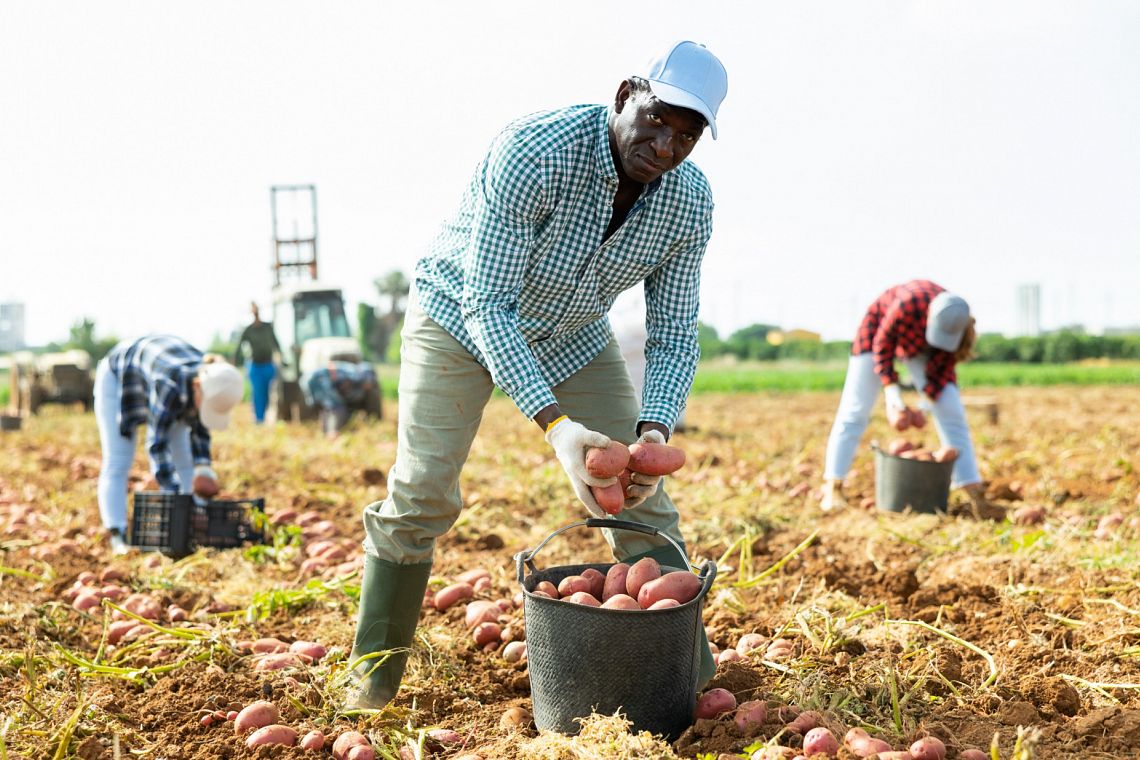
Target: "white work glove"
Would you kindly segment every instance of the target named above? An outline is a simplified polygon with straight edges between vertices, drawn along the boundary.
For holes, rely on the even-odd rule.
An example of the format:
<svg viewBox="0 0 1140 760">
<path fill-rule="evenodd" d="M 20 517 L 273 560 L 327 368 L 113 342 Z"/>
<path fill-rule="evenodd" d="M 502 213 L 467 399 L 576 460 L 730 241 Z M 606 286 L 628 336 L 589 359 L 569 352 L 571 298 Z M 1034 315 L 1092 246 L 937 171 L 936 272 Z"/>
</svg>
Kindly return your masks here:
<svg viewBox="0 0 1140 760">
<path fill-rule="evenodd" d="M 206 498 L 215 496 L 219 493 L 218 479 L 216 474 L 209 465 L 195 465 L 193 471 L 192 489 L 193 494 Z"/>
<path fill-rule="evenodd" d="M 658 489 L 662 476 L 658 475 L 648 475 L 630 471 L 630 484 L 626 490 L 627 497 L 624 504 L 624 509 L 631 509 L 640 505 Z M 651 428 L 645 432 L 638 438 L 637 443 L 650 443 L 665 444 L 666 440 L 661 432 Z"/>
<path fill-rule="evenodd" d="M 617 478 L 599 478 L 592 476 L 587 472 L 585 464 L 586 451 L 590 448 L 606 448 L 612 441 L 603 434 L 588 429 L 582 425 L 564 416 L 551 425 L 545 435 L 545 439 L 553 448 L 569 479 L 575 493 L 591 514 L 597 517 L 606 517 L 606 513 L 597 503 L 590 491 L 590 486 L 603 487 L 609 486 L 617 482 Z"/>
<path fill-rule="evenodd" d="M 901 389 L 897 383 L 893 383 L 884 387 L 884 392 L 887 416 L 890 424 L 894 429 L 901 431 L 907 429 L 910 425 L 910 416 L 909 411 L 903 401 Z"/>
</svg>

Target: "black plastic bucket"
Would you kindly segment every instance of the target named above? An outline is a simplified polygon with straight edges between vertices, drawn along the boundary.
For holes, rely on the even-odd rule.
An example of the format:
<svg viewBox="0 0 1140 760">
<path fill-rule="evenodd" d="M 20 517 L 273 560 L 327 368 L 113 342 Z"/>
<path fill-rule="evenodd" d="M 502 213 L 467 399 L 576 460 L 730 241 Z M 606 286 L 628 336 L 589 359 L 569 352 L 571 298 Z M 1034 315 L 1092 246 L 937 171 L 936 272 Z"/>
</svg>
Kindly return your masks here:
<svg viewBox="0 0 1140 760">
<path fill-rule="evenodd" d="M 549 581 L 557 586 L 562 579 L 592 567 L 605 574 L 614 563 L 570 565 L 537 570 L 532 559 L 552 537 L 579 526 L 628 530 L 663 537 L 678 550 L 677 569 L 692 569 L 685 554 L 673 540 L 652 526 L 625 520 L 589 518 L 553 532 L 534 549 L 516 554 L 517 577 L 524 591 L 528 667 L 536 727 L 574 735 L 582 728 L 576 720 L 594 713 L 609 715 L 620 712 L 631 722 L 634 731 L 645 731 L 675 739 L 693 722 L 703 631 L 702 606 L 716 576 L 716 564 L 708 561 L 700 570 L 701 588 L 695 599 L 677 607 L 658 610 L 619 610 L 590 607 L 531 594 L 538 582 Z"/>
<path fill-rule="evenodd" d="M 954 462 L 929 462 L 909 459 L 889 454 L 874 446 L 876 458 L 876 504 L 878 508 L 892 512 L 901 512 L 909 509 L 914 512 L 932 514 L 947 512 Z"/>
</svg>

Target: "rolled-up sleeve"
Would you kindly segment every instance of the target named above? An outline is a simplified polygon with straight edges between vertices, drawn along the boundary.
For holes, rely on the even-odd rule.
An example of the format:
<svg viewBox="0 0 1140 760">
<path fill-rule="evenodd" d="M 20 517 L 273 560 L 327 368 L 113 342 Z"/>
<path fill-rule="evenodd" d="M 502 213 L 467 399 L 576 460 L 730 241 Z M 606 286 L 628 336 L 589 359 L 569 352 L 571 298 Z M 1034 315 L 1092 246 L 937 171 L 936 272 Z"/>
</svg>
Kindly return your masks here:
<svg viewBox="0 0 1140 760">
<path fill-rule="evenodd" d="M 680 246 L 680 250 L 663 266 L 652 273 L 645 282 L 647 340 L 645 350 L 646 363 L 645 390 L 640 420 L 658 422 L 672 429 L 684 406 L 694 378 L 700 354 L 698 339 L 698 325 L 700 282 L 700 268 L 711 232 L 711 206 L 695 226 L 694 234 Z"/>
<path fill-rule="evenodd" d="M 464 282 L 460 308 L 464 326 L 481 353 L 494 383 L 508 395 L 528 418 L 556 400 L 519 326 L 519 298 L 537 225 L 546 213 L 541 171 L 535 163 L 512 151 L 509 138 L 503 138 L 497 144 L 482 167 L 470 242 L 464 262 Z"/>
<path fill-rule="evenodd" d="M 872 344 L 874 371 L 884 386 L 899 382 L 899 378 L 894 366 L 894 362 L 897 348 L 897 336 L 899 324 L 904 317 L 904 313 L 901 302 L 896 302 L 887 310 L 879 324 L 874 336 Z"/>
</svg>

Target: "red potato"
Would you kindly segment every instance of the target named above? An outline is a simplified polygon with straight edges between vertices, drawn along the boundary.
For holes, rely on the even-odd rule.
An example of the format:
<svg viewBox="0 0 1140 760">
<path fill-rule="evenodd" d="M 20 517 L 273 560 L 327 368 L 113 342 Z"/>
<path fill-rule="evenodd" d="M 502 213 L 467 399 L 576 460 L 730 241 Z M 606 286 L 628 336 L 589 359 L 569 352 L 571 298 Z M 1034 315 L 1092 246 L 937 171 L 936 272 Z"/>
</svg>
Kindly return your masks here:
<svg viewBox="0 0 1140 760">
<path fill-rule="evenodd" d="M 757 750 L 751 755 L 750 760 L 793 760 L 797 754 L 797 751 L 791 748 L 780 746 L 766 746 Z"/>
<path fill-rule="evenodd" d="M 320 661 L 327 653 L 327 648 L 319 643 L 299 640 L 292 642 L 289 646 L 289 651 L 293 653 L 300 654 L 310 658 L 314 662 Z"/>
<path fill-rule="evenodd" d="M 976 748 L 968 748 L 960 752 L 958 756 L 958 760 L 990 760 L 990 756 L 981 750 Z"/>
<path fill-rule="evenodd" d="M 889 443 L 887 449 L 887 453 L 894 456 L 899 456 L 902 452 L 912 450 L 914 447 L 910 441 L 902 438 L 896 438 Z"/>
<path fill-rule="evenodd" d="M 640 610 L 641 608 L 636 600 L 623 593 L 613 595 L 604 601 L 601 605 L 602 608 L 610 609 L 629 610 Z"/>
<path fill-rule="evenodd" d="M 256 639 L 251 646 L 254 653 L 276 653 L 289 651 L 289 644 L 276 638 L 271 637 Z"/>
<path fill-rule="evenodd" d="M 527 644 L 522 641 L 511 641 L 505 645 L 502 651 L 503 659 L 508 662 L 519 662 L 526 659 Z"/>
<path fill-rule="evenodd" d="M 948 462 L 952 462 L 956 460 L 959 453 L 957 449 L 953 447 L 941 447 L 933 452 L 933 461 L 941 463 Z"/>
<path fill-rule="evenodd" d="M 467 583 L 460 582 L 449 585 L 445 587 L 436 593 L 433 598 L 433 604 L 437 611 L 444 611 L 460 601 L 472 598 L 474 593 L 473 587 Z"/>
<path fill-rule="evenodd" d="M 615 515 L 620 513 L 624 507 L 625 495 L 620 482 L 604 487 L 591 486 L 590 491 L 598 505 L 608 514 Z"/>
<path fill-rule="evenodd" d="M 195 475 L 192 479 L 192 489 L 193 493 L 206 498 L 210 498 L 216 496 L 219 492 L 218 483 L 211 478 L 200 475 Z"/>
<path fill-rule="evenodd" d="M 669 572 L 656 579 L 645 583 L 639 590 L 637 598 L 638 604 L 644 608 L 649 608 L 659 601 L 666 599 L 672 599 L 681 604 L 687 603 L 696 597 L 700 591 L 701 585 L 700 579 L 691 572 L 683 571 Z"/>
<path fill-rule="evenodd" d="M 626 593 L 636 599 L 643 585 L 661 577 L 661 569 L 659 563 L 651 557 L 646 557 L 637 561 L 630 567 L 626 577 Z"/>
<path fill-rule="evenodd" d="M 589 448 L 586 454 L 585 463 L 587 472 L 594 477 L 601 478 L 617 477 L 626 467 L 630 459 L 630 449 L 620 442 L 613 441 L 605 448 Z"/>
<path fill-rule="evenodd" d="M 679 601 L 669 598 L 664 598 L 655 602 L 644 609 L 651 610 L 656 610 L 672 608 L 681 606 Z"/>
<path fill-rule="evenodd" d="M 358 745 L 350 748 L 345 756 L 345 760 L 375 760 L 376 756 L 376 750 L 370 745 Z"/>
<path fill-rule="evenodd" d="M 766 720 L 767 716 L 767 706 L 765 702 L 760 700 L 750 700 L 739 705 L 734 716 L 734 722 L 738 729 L 747 737 L 757 733 Z"/>
<path fill-rule="evenodd" d="M 543 591 L 536 590 L 531 593 L 535 596 L 552 599 L 557 599 L 558 597 L 557 595 L 553 596 Z"/>
<path fill-rule="evenodd" d="M 497 622 L 502 612 L 498 604 L 494 602 L 483 600 L 476 600 L 467 604 L 465 611 L 465 621 L 467 629 L 473 629 L 482 623 L 491 622 Z"/>
<path fill-rule="evenodd" d="M 838 752 L 839 742 L 833 733 L 825 727 L 816 727 L 809 730 L 804 737 L 803 746 L 804 754 L 810 757 L 821 752 L 833 757 Z"/>
<path fill-rule="evenodd" d="M 858 728 L 851 728 L 844 737 L 844 745 L 854 754 L 858 757 L 869 757 L 882 752 L 893 751 L 891 745 L 880 739 L 870 737 L 865 730 Z"/>
<path fill-rule="evenodd" d="M 90 590 L 92 591 L 82 591 L 77 595 L 72 603 L 73 608 L 79 611 L 84 612 L 94 609 L 100 606 L 102 597 L 98 591 Z"/>
<path fill-rule="evenodd" d="M 161 606 L 157 600 L 145 594 L 136 593 L 129 596 L 122 604 L 123 608 L 135 614 L 150 620 L 158 621 L 161 615 Z"/>
<path fill-rule="evenodd" d="M 598 600 L 589 593 L 585 591 L 577 591 L 570 595 L 567 599 L 569 602 L 586 606 L 594 607 L 598 607 L 602 604 Z"/>
<path fill-rule="evenodd" d="M 591 595 L 601 600 L 603 595 L 606 576 L 598 570 L 594 568 L 587 568 L 581 572 L 581 576 L 590 582 L 590 587 L 588 590 Z"/>
<path fill-rule="evenodd" d="M 910 745 L 909 750 L 910 754 L 914 760 L 944 760 L 946 753 L 946 746 L 941 740 L 933 736 L 927 736 L 917 740 Z"/>
<path fill-rule="evenodd" d="M 275 724 L 256 729 L 246 740 L 246 747 L 251 748 L 267 745 L 278 745 L 291 746 L 295 745 L 297 738 L 296 730 L 288 726 Z"/>
<path fill-rule="evenodd" d="M 733 661 L 739 661 L 743 659 L 740 653 L 736 650 L 732 648 L 728 648 L 715 655 L 716 661 L 718 665 Z"/>
<path fill-rule="evenodd" d="M 735 710 L 737 706 L 736 698 L 732 693 L 722 688 L 715 688 L 707 691 L 699 697 L 694 714 L 696 718 L 703 719 L 715 718 L 725 713 Z"/>
<path fill-rule="evenodd" d="M 113 621 L 108 627 L 107 638 L 108 643 L 115 644 L 119 642 L 127 632 L 137 626 L 144 625 L 133 619 Z"/>
<path fill-rule="evenodd" d="M 785 726 L 787 730 L 794 733 L 805 735 L 821 725 L 822 717 L 820 713 L 815 711 L 804 711 L 798 715 Z"/>
<path fill-rule="evenodd" d="M 167 618 L 170 622 L 181 622 L 186 621 L 189 617 L 189 613 L 184 609 L 174 604 L 170 604 L 167 608 L 166 612 Z"/>
<path fill-rule="evenodd" d="M 922 411 L 915 409 L 908 409 L 909 419 L 910 425 L 917 429 L 925 428 L 926 419 L 925 415 Z"/>
<path fill-rule="evenodd" d="M 668 475 L 680 469 L 685 463 L 685 453 L 682 449 L 666 444 L 644 442 L 631 445 L 629 467 L 631 471 L 647 475 Z"/>
<path fill-rule="evenodd" d="M 512 611 L 515 608 L 516 604 L 510 599 L 503 598 L 496 601 L 495 603 L 500 609 L 504 613 Z"/>
<path fill-rule="evenodd" d="M 501 633 L 501 628 L 496 622 L 483 622 L 474 629 L 473 636 L 477 645 L 484 646 L 490 643 L 499 641 Z"/>
<path fill-rule="evenodd" d="M 239 712 L 234 721 L 235 734 L 241 734 L 276 723 L 279 719 L 279 709 L 274 703 L 263 700 L 258 700 L 248 705 Z"/>
<path fill-rule="evenodd" d="M 618 594 L 626 595 L 626 579 L 630 566 L 625 563 L 616 563 L 609 568 L 606 574 L 601 597 L 603 602 Z"/>
<path fill-rule="evenodd" d="M 474 593 L 480 593 L 490 591 L 493 585 L 492 580 L 488 577 L 482 577 L 475 581 L 473 587 Z"/>
<path fill-rule="evenodd" d="M 291 667 L 304 667 L 307 663 L 299 654 L 291 652 L 277 652 L 259 655 L 254 665 L 254 671 L 268 671 L 279 670 Z"/>
<path fill-rule="evenodd" d="M 463 736 L 454 730 L 441 728 L 428 731 L 428 736 L 437 743 L 446 747 L 452 745 L 463 743 Z"/>
<path fill-rule="evenodd" d="M 336 738 L 332 749 L 334 760 L 347 760 L 348 751 L 356 746 L 370 746 L 370 742 L 362 733 L 355 731 L 347 731 Z"/>
<path fill-rule="evenodd" d="M 326 738 L 322 732 L 318 730 L 314 730 L 309 732 L 302 738 L 298 744 L 301 748 L 310 751 L 319 751 L 323 749 L 326 741 Z"/>
<path fill-rule="evenodd" d="M 734 649 L 741 655 L 746 655 L 753 650 L 765 647 L 768 643 L 767 638 L 758 633 L 750 633 L 742 635 Z"/>
<path fill-rule="evenodd" d="M 590 593 L 591 587 L 591 582 L 587 579 L 580 575 L 571 575 L 563 578 L 558 585 L 557 591 L 560 596 L 566 597 L 578 592 Z"/>
<path fill-rule="evenodd" d="M 455 577 L 456 582 L 467 583 L 472 585 L 482 578 L 490 578 L 490 573 L 487 569 L 478 568 L 466 571 Z"/>
<path fill-rule="evenodd" d="M 535 585 L 534 593 L 542 593 L 551 598 L 556 599 L 560 598 L 560 594 L 554 584 L 549 581 L 542 581 Z"/>
</svg>

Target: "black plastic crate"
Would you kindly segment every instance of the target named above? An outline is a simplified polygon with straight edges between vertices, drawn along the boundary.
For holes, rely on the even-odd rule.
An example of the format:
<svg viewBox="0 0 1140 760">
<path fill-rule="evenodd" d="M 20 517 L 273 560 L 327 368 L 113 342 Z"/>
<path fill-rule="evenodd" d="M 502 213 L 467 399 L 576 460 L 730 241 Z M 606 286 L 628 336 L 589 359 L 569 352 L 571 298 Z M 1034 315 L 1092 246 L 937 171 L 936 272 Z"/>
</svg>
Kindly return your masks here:
<svg viewBox="0 0 1140 760">
<path fill-rule="evenodd" d="M 171 494 L 156 492 L 135 492 L 129 543 L 145 551 L 158 551 L 176 558 L 186 556 L 200 547 L 228 548 L 239 547 L 246 543 L 267 543 L 267 520 L 264 513 L 264 499 L 224 500 L 211 500 L 201 507 L 195 505 L 192 496 L 185 494 Z"/>
<path fill-rule="evenodd" d="M 237 500 L 211 500 L 205 505 L 206 519 L 204 529 L 196 522 L 195 538 L 199 546 L 222 548 L 239 547 L 246 543 L 267 543 L 267 521 L 264 511 L 264 498 Z"/>
<path fill-rule="evenodd" d="M 135 492 L 133 508 L 128 539 L 129 543 L 145 551 L 158 551 L 173 557 L 186 556 L 194 551 L 190 528 L 192 497 L 186 494 L 174 494 L 158 492 Z"/>
</svg>

